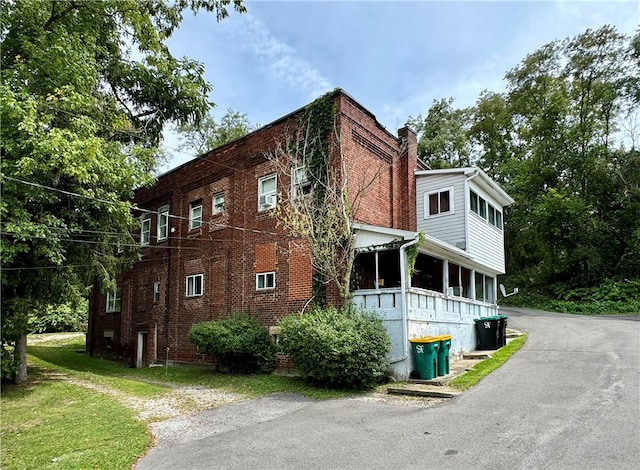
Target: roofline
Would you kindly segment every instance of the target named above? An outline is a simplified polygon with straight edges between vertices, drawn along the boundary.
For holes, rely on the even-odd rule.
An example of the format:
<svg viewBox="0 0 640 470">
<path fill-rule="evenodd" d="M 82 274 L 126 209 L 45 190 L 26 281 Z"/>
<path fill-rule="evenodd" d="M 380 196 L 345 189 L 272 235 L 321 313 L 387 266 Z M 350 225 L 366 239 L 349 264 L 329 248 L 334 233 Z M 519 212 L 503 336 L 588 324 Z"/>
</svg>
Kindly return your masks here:
<svg viewBox="0 0 640 470">
<path fill-rule="evenodd" d="M 158 175 L 157 180 L 190 164 L 197 160 L 205 159 L 207 155 L 225 148 L 230 147 L 256 133 L 279 124 L 290 119 L 294 116 L 303 112 L 314 101 L 311 101 L 303 106 L 287 114 L 240 137 L 195 156 L 182 164 Z M 373 119 L 379 129 L 386 133 L 392 138 L 397 140 L 398 136 L 389 131 L 379 122 L 374 114 L 341 88 L 338 87 L 333 90 L 325 93 L 331 95 L 334 99 L 341 95 L 349 100 L 371 118 Z M 316 99 L 320 98 L 323 94 Z"/>
<path fill-rule="evenodd" d="M 449 174 L 463 174 L 469 180 L 477 176 L 482 180 L 484 184 L 494 191 L 499 198 L 502 199 L 504 206 L 510 206 L 516 201 L 507 193 L 492 179 L 481 169 L 477 167 L 465 167 L 463 168 L 453 168 L 416 171 L 414 176 L 427 176 Z"/>
<path fill-rule="evenodd" d="M 406 240 L 412 240 L 418 237 L 418 232 L 404 230 L 366 224 L 360 223 L 354 223 L 353 228 L 357 230 L 368 231 L 392 236 L 397 237 L 401 237 Z"/>
</svg>

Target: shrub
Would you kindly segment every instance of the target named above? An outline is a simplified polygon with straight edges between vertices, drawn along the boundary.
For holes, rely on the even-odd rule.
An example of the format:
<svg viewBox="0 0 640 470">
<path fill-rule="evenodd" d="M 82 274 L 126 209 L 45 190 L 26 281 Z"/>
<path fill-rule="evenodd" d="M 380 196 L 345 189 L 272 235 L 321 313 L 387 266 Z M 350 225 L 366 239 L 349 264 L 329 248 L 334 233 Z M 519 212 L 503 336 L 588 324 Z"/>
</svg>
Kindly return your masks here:
<svg viewBox="0 0 640 470">
<path fill-rule="evenodd" d="M 318 307 L 304 314 L 287 316 L 280 323 L 279 343 L 283 351 L 289 355 L 298 371 L 304 379 L 325 386 L 335 388 L 370 389 L 376 386 L 386 374 L 389 365 L 388 356 L 390 348 L 390 341 L 381 319 L 374 314 L 358 311 L 352 308 L 340 309 L 329 307 L 322 309 Z"/>
<path fill-rule="evenodd" d="M 258 372 L 267 373 L 273 370 L 275 363 L 275 347 L 266 328 L 259 323 L 255 318 L 245 315 L 236 315 L 223 320 L 211 321 L 194 324 L 191 328 L 189 334 L 189 340 L 205 353 L 210 355 L 214 355 L 219 362 L 233 372 Z"/>
</svg>

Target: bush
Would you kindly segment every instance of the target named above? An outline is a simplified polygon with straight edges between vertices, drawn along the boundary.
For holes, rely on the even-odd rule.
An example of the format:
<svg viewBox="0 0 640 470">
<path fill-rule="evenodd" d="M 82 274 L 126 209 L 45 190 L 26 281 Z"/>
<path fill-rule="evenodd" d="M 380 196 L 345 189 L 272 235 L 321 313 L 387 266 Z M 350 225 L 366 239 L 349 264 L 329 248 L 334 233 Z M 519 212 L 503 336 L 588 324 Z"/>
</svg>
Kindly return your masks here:
<svg viewBox="0 0 640 470">
<path fill-rule="evenodd" d="M 291 315 L 283 319 L 280 323 L 279 343 L 283 351 L 289 355 L 298 371 L 303 378 L 317 384 L 334 388 L 343 388 L 367 390 L 376 386 L 386 374 L 389 365 L 388 356 L 390 349 L 390 341 L 381 319 L 372 313 L 360 312 L 352 308 L 338 309 L 330 307 L 324 309 L 316 308 L 301 315 Z"/>
<path fill-rule="evenodd" d="M 237 315 L 227 319 L 215 321 L 211 321 L 194 324 L 191 328 L 189 334 L 189 340 L 206 354 L 214 355 L 219 362 L 233 372 L 258 372 L 267 373 L 273 370 L 275 363 L 275 347 L 266 328 L 259 323 L 255 318 L 244 315 Z"/>
</svg>

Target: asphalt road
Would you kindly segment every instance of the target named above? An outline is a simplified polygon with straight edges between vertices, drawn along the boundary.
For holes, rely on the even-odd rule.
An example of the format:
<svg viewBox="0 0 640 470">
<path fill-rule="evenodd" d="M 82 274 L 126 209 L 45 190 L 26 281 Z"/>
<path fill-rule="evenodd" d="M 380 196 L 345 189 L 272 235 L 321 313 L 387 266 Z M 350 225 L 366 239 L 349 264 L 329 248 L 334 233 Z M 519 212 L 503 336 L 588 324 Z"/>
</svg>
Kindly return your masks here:
<svg viewBox="0 0 640 470">
<path fill-rule="evenodd" d="M 502 367 L 481 381 L 477 386 L 444 404 L 429 409 L 367 402 L 345 399 L 319 402 L 288 395 L 280 395 L 226 406 L 212 412 L 211 425 L 203 424 L 202 433 L 171 441 L 163 441 L 138 463 L 137 469 L 385 469 L 637 469 L 640 465 L 640 318 L 570 316 L 508 309 L 509 326 L 530 333 L 526 345 Z"/>
</svg>

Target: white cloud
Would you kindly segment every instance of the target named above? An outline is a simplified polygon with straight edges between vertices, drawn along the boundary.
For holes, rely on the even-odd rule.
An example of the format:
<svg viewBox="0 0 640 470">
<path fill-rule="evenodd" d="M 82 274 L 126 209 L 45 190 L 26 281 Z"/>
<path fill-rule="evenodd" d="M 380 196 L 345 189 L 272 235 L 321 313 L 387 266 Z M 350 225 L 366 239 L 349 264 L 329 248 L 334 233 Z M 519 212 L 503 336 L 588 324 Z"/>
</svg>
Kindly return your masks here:
<svg viewBox="0 0 640 470">
<path fill-rule="evenodd" d="M 243 16 L 243 27 L 238 30 L 243 46 L 251 51 L 257 58 L 262 67 L 264 67 L 271 78 L 283 80 L 290 86 L 296 89 L 307 93 L 311 100 L 332 88 L 331 83 L 321 72 L 316 69 L 306 60 L 298 56 L 296 50 L 273 35 L 263 22 L 248 14 Z"/>
</svg>

